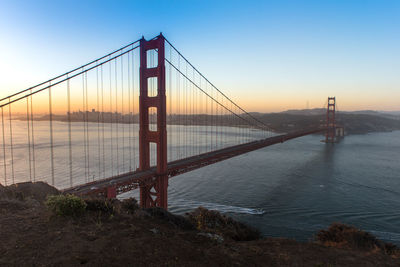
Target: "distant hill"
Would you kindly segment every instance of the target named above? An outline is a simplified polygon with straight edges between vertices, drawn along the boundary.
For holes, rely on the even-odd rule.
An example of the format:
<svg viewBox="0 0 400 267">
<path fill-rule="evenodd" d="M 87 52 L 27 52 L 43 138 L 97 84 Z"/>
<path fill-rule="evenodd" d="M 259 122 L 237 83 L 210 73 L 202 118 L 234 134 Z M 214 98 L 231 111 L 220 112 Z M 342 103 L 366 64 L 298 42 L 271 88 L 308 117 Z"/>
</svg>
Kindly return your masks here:
<svg viewBox="0 0 400 267">
<path fill-rule="evenodd" d="M 339 109 L 338 113 L 343 114 L 341 113 L 350 114 L 359 114 L 370 115 L 387 117 L 395 119 L 400 119 L 400 111 L 378 111 L 370 110 L 350 111 L 340 111 Z M 324 108 L 316 108 L 312 109 L 308 109 L 294 110 L 289 110 L 281 112 L 280 113 L 290 114 L 299 115 L 315 115 L 326 114 L 326 109 Z"/>
<path fill-rule="evenodd" d="M 346 111 L 340 112 L 338 113 L 351 114 L 356 114 L 371 115 L 375 116 L 384 117 L 392 119 L 400 120 L 400 112 L 395 112 L 379 111 L 367 110 L 363 110 L 361 111 Z"/>
<path fill-rule="evenodd" d="M 362 111 L 341 111 L 336 114 L 337 124 L 344 126 L 346 134 L 360 134 L 372 132 L 385 132 L 389 131 L 400 130 L 400 112 L 385 112 L 379 111 L 366 110 Z M 288 132 L 319 127 L 326 124 L 326 109 L 320 108 L 315 109 L 291 110 L 277 113 L 264 113 L 252 112 L 250 114 L 266 124 L 272 129 L 278 132 Z M 178 114 L 171 114 L 166 117 L 169 124 L 182 125 L 212 125 L 237 126 L 237 121 L 232 115 L 218 115 L 220 116 L 201 114 L 186 115 Z M 88 112 L 87 120 L 91 122 L 97 122 L 101 117 L 101 121 L 106 123 L 118 121 L 120 123 L 139 123 L 139 118 L 138 114 L 105 113 L 101 115 L 98 111 Z M 85 118 L 82 112 L 75 112 L 71 114 L 71 122 L 85 121 Z M 68 121 L 67 115 L 57 115 L 53 114 L 53 120 L 60 121 Z M 49 115 L 44 115 L 34 120 L 49 120 Z M 155 116 L 150 116 L 150 121 L 155 122 Z M 17 119 L 26 120 L 25 115 Z"/>
<path fill-rule="evenodd" d="M 400 111 L 378 111 L 381 113 L 388 114 L 389 115 L 400 116 Z"/>
<path fill-rule="evenodd" d="M 344 126 L 346 134 L 362 134 L 372 132 L 385 132 L 389 131 L 400 130 L 400 115 L 394 115 L 391 113 L 386 113 L 375 111 L 365 110 L 367 111 L 339 112 L 336 115 L 337 124 L 343 126 Z M 278 113 L 266 113 L 262 114 L 258 113 L 253 115 L 270 126 L 272 128 L 282 132 L 287 132 L 294 131 L 298 129 L 314 128 L 325 124 L 326 116 L 326 109 L 308 109 L 306 110 L 290 110 Z"/>
<path fill-rule="evenodd" d="M 281 112 L 282 113 L 288 114 L 301 115 L 315 115 L 326 114 L 326 109 L 320 108 L 315 108 L 313 109 L 292 110 L 289 110 Z"/>
</svg>

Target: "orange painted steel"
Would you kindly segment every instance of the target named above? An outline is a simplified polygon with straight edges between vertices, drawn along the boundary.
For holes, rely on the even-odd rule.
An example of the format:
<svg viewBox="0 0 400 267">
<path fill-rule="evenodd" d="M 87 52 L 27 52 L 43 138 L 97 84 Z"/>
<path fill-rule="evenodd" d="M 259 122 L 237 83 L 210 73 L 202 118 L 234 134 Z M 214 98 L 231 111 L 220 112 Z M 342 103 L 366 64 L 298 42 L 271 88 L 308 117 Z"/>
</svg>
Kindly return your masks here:
<svg viewBox="0 0 400 267">
<path fill-rule="evenodd" d="M 165 209 L 168 207 L 167 196 L 168 181 L 167 172 L 167 141 L 166 118 L 166 104 L 165 81 L 165 40 L 161 33 L 157 38 L 147 41 L 143 37 L 140 41 L 140 85 L 139 108 L 139 123 L 140 127 L 139 134 L 139 170 L 144 171 L 150 169 L 150 143 L 155 143 L 157 147 L 157 156 L 156 175 L 150 183 L 140 183 L 140 205 L 145 208 L 152 207 L 161 207 Z M 157 130 L 152 132 L 149 128 L 149 108 L 157 108 Z M 147 51 L 152 50 L 157 51 L 157 66 L 148 68 Z M 148 83 L 148 78 L 157 78 L 157 96 L 149 96 Z"/>
</svg>

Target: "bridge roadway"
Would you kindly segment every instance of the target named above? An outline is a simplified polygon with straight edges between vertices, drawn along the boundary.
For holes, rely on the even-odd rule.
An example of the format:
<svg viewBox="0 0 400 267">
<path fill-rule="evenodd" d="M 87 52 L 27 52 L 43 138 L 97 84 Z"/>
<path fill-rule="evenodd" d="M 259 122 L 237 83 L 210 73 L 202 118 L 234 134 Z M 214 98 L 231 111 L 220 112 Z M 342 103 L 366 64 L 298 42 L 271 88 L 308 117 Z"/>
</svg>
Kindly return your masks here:
<svg viewBox="0 0 400 267">
<path fill-rule="evenodd" d="M 168 169 L 167 174 L 169 178 L 224 160 L 271 145 L 284 142 L 295 138 L 326 131 L 325 127 L 294 132 L 275 136 L 267 138 L 210 152 L 205 153 L 179 160 L 173 161 L 168 163 Z M 117 194 L 133 190 L 137 188 L 141 185 L 153 183 L 157 178 L 156 167 L 153 167 L 147 170 L 139 170 L 122 174 L 108 178 L 95 181 L 65 189 L 62 192 L 80 195 L 102 195 L 107 196 L 107 188 L 115 187 Z"/>
</svg>

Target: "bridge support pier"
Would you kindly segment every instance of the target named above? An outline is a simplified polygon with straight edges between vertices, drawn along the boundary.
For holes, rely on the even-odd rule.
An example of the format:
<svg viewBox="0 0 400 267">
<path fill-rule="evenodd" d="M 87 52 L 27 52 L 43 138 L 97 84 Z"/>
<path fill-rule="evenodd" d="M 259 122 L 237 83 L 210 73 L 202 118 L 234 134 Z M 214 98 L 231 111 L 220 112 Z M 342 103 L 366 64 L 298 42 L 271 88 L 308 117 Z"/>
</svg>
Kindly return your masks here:
<svg viewBox="0 0 400 267">
<path fill-rule="evenodd" d="M 140 42 L 140 85 L 139 108 L 139 122 L 140 126 L 139 135 L 139 170 L 146 170 L 150 168 L 150 143 L 155 143 L 157 147 L 157 174 L 151 183 L 140 185 L 140 203 L 143 208 L 154 207 L 160 207 L 167 209 L 168 205 L 167 198 L 168 179 L 167 172 L 167 142 L 166 119 L 166 104 L 165 81 L 165 40 L 161 33 L 157 38 L 147 41 L 143 37 Z M 149 108 L 157 108 L 157 129 L 153 131 L 149 129 Z M 148 78 L 157 78 L 157 96 L 149 95 L 148 84 Z M 153 50 L 157 55 L 157 65 L 148 67 L 147 52 Z"/>
<path fill-rule="evenodd" d="M 161 207 L 167 210 L 168 201 L 167 197 L 168 197 L 167 191 L 168 187 L 168 175 L 161 175 L 156 177 L 154 182 L 150 184 L 145 184 L 140 186 L 140 203 L 141 207 L 145 208 L 154 207 Z"/>
<path fill-rule="evenodd" d="M 116 198 L 117 194 L 116 188 L 115 186 L 111 186 L 107 188 L 107 197 L 108 199 L 112 199 Z"/>
</svg>

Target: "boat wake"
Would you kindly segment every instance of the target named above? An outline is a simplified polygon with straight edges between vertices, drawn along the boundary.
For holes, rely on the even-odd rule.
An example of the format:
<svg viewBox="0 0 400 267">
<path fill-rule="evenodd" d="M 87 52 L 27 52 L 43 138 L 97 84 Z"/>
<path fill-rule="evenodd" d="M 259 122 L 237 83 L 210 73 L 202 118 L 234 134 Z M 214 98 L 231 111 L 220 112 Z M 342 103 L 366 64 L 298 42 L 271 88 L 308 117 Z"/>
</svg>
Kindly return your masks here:
<svg viewBox="0 0 400 267">
<path fill-rule="evenodd" d="M 175 213 L 184 213 L 195 209 L 200 206 L 201 206 L 210 210 L 214 210 L 218 211 L 222 213 L 237 213 L 242 214 L 261 215 L 266 212 L 262 209 L 257 209 L 249 208 L 234 206 L 218 204 L 214 203 L 202 202 L 193 201 L 181 199 L 171 199 L 169 202 L 170 210 Z"/>
</svg>

